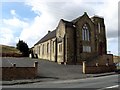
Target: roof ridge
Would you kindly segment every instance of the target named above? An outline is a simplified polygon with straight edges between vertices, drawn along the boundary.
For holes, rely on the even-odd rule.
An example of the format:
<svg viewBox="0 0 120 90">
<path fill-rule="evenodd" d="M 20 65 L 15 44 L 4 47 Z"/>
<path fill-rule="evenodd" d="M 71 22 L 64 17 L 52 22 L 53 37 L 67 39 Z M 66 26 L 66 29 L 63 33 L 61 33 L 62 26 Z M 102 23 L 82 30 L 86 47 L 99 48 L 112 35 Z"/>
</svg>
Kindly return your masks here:
<svg viewBox="0 0 120 90">
<path fill-rule="evenodd" d="M 48 33 L 35 44 L 34 46 L 41 43 L 46 41 L 50 39 L 55 37 L 56 35 L 56 29 Z"/>
</svg>

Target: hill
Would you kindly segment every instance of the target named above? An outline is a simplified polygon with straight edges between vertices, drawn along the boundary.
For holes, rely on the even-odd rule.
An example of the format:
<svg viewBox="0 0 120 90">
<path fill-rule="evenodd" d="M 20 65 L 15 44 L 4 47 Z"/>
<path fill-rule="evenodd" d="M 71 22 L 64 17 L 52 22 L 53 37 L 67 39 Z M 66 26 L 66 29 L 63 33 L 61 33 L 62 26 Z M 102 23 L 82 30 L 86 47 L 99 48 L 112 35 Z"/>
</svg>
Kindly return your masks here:
<svg viewBox="0 0 120 90">
<path fill-rule="evenodd" d="M 2 45 L 0 45 L 0 54 L 4 57 L 8 57 L 21 56 L 21 54 L 19 50 L 12 46 Z"/>
</svg>

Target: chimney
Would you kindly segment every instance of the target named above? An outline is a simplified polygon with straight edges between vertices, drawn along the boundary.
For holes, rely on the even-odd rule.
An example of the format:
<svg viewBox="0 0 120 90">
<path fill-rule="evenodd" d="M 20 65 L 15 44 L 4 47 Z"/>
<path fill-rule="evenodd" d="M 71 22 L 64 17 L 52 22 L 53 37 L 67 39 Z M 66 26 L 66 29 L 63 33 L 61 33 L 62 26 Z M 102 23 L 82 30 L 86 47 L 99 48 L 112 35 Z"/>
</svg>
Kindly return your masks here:
<svg viewBox="0 0 120 90">
<path fill-rule="evenodd" d="M 49 33 L 52 31 L 48 30 L 48 34 Z"/>
</svg>

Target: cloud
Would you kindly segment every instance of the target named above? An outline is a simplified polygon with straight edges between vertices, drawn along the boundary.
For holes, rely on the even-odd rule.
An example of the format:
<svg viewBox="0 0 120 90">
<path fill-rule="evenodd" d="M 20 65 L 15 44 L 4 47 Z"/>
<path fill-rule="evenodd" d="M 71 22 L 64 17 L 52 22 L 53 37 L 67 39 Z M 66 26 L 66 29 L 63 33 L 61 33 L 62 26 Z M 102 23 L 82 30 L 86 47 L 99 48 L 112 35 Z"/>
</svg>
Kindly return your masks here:
<svg viewBox="0 0 120 90">
<path fill-rule="evenodd" d="M 14 10 L 12 10 L 10 11 L 11 15 L 16 15 L 16 11 Z"/>
<path fill-rule="evenodd" d="M 112 0 L 109 2 L 104 2 L 103 7 L 103 9 L 98 10 L 97 13 L 98 15 L 102 15 L 104 17 L 105 21 L 106 29 L 108 38 L 114 38 L 112 37 L 117 38 L 118 36 L 117 32 L 118 34 L 118 1 L 114 1 Z"/>
<path fill-rule="evenodd" d="M 45 31 L 49 30 L 48 27 L 51 27 L 52 26 L 52 19 L 46 14 L 45 16 L 44 14 L 40 16 L 36 16 L 34 19 L 34 22 L 28 27 L 23 29 L 23 30 L 20 35 L 20 39 L 24 40 L 24 41 L 28 42 L 29 46 L 33 46 L 36 42 L 38 40 L 44 36 L 47 32 Z M 50 29 L 50 30 L 54 30 L 51 28 Z M 47 22 L 45 21 L 48 20 Z M 47 27 L 46 26 L 47 24 Z"/>
<path fill-rule="evenodd" d="M 0 44 L 4 44 L 7 45 L 13 43 L 14 39 L 13 33 L 12 30 L 11 30 L 7 28 L 1 28 L 0 33 Z"/>
<path fill-rule="evenodd" d="M 106 30 L 108 34 L 109 39 L 111 36 L 111 38 L 113 37 L 117 37 L 116 32 L 118 31 L 117 28 L 117 4 L 118 2 L 113 0 L 109 1 L 110 0 L 103 1 L 105 0 L 100 1 L 92 0 L 93 1 L 85 0 L 86 1 L 80 0 L 79 2 L 75 0 L 66 1 L 62 2 L 63 1 L 58 2 L 54 0 L 51 1 L 53 2 L 47 1 L 49 0 L 45 1 L 47 0 L 43 1 L 35 0 L 31 2 L 26 2 L 26 6 L 27 5 L 31 6 L 33 11 L 39 15 L 39 18 L 36 19 L 40 19 L 39 22 L 38 22 L 41 27 L 39 27 L 40 31 L 44 30 L 45 31 L 47 32 L 48 29 L 54 30 L 52 29 L 56 27 L 58 23 L 61 18 L 68 20 L 72 20 L 78 17 L 84 13 L 85 11 L 88 12 L 88 15 L 93 16 L 95 14 L 100 15 L 98 16 L 103 16 L 105 20 Z M 46 26 L 48 28 L 43 28 L 42 26 Z M 115 35 L 111 35 L 114 31 Z M 40 34 L 41 37 L 44 34 Z"/>
<path fill-rule="evenodd" d="M 2 23 L 0 29 L 0 44 L 11 45 L 16 45 L 16 43 L 17 43 L 19 39 L 19 35 L 22 31 L 23 29 L 29 26 L 29 23 L 22 20 L 20 20 L 20 19 L 15 11 L 16 10 L 11 10 L 10 13 L 11 11 L 11 15 L 14 17 L 7 19 L 3 18 L 2 21 Z"/>
<path fill-rule="evenodd" d="M 112 54 L 113 53 L 115 55 L 120 55 L 118 54 L 119 48 L 118 44 L 119 46 L 118 42 L 118 38 L 111 38 L 107 40 L 107 48 L 109 52 L 110 50 Z"/>
<path fill-rule="evenodd" d="M 5 24 L 9 26 L 16 27 L 27 27 L 28 25 L 29 24 L 21 20 L 16 17 L 14 17 L 10 19 L 3 19 L 3 24 Z"/>
<path fill-rule="evenodd" d="M 27 22 L 28 20 L 25 21 L 17 17 L 16 11 L 14 9 L 10 11 L 13 16 L 13 18 L 7 19 L 3 19 L 3 23 L 11 27 L 17 27 L 21 28 L 21 32 L 19 37 L 18 38 L 22 39 L 29 44 L 29 47 L 33 46 L 34 44 L 46 34 L 48 30 L 54 30 L 57 26 L 60 19 L 64 19 L 70 21 L 82 15 L 83 15 L 84 12 L 87 12 L 90 17 L 94 15 L 96 15 L 104 17 L 105 21 L 107 37 L 108 39 L 108 43 L 114 43 L 114 40 L 109 40 L 111 39 L 115 39 L 119 36 L 117 36 L 118 28 L 118 0 L 100 0 L 102 1 L 96 0 L 71 0 L 67 1 L 63 0 L 27 0 L 23 3 L 31 8 L 32 11 L 38 15 L 35 17 L 34 17 L 33 21 L 29 22 Z"/>
</svg>

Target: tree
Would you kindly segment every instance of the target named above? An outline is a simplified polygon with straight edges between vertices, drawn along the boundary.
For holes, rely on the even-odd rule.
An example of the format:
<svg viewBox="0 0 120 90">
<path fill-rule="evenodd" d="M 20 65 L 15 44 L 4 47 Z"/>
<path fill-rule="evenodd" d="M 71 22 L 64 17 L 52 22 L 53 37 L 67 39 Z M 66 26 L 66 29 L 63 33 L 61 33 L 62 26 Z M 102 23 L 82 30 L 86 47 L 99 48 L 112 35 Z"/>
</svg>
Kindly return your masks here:
<svg viewBox="0 0 120 90">
<path fill-rule="evenodd" d="M 27 44 L 27 42 L 26 44 L 23 40 L 19 40 L 19 41 L 16 45 L 18 50 L 19 48 L 20 51 L 23 55 L 24 56 L 26 57 L 29 56 L 29 48 Z"/>
</svg>

